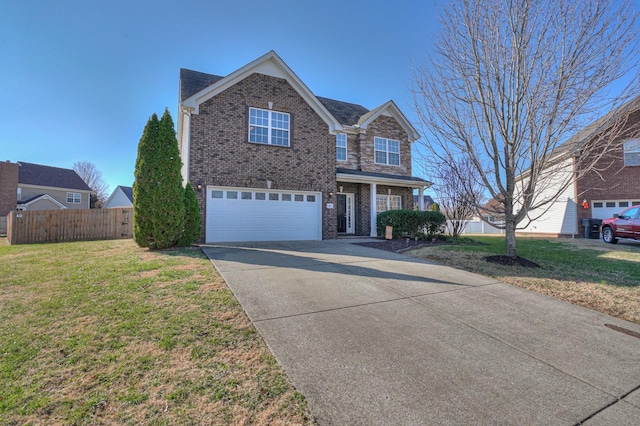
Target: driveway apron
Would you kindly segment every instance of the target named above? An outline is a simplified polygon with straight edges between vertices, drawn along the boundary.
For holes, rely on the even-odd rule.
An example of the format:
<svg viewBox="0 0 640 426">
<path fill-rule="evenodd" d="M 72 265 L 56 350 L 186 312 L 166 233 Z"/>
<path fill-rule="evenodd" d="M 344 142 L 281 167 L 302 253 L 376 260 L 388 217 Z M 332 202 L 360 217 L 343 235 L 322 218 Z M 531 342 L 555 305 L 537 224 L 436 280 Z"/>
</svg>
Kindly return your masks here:
<svg viewBox="0 0 640 426">
<path fill-rule="evenodd" d="M 638 325 L 464 271 L 338 240 L 334 241 L 254 243 L 203 247 L 296 387 L 306 397 L 312 413 L 320 425 L 429 425 L 462 424 L 565 425 L 640 425 L 640 342 Z"/>
</svg>

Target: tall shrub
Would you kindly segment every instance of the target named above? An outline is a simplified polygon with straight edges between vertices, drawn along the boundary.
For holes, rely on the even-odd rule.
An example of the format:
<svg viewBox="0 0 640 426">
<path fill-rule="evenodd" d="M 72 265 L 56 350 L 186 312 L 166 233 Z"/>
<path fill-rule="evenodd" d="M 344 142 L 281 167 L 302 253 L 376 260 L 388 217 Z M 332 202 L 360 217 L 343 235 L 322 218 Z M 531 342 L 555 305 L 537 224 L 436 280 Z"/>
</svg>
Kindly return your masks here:
<svg viewBox="0 0 640 426">
<path fill-rule="evenodd" d="M 184 191 L 182 187 L 181 162 L 173 122 L 167 108 L 159 121 L 155 113 L 147 123 L 138 147 L 138 155 L 134 175 L 134 239 L 138 245 L 152 249 L 161 249 L 174 246 L 182 234 L 184 219 Z"/>
<path fill-rule="evenodd" d="M 413 238 L 418 232 L 424 232 L 428 237 L 432 237 L 441 232 L 442 227 L 446 220 L 442 213 L 433 211 L 395 210 L 390 210 L 378 214 L 377 219 L 377 229 L 378 235 L 384 235 L 386 226 L 393 226 L 393 238 L 399 238 L 403 236 L 409 236 Z"/>
<path fill-rule="evenodd" d="M 183 232 L 178 242 L 179 246 L 185 247 L 197 242 L 200 236 L 201 226 L 201 220 L 200 211 L 196 195 L 190 183 L 187 183 L 184 193 L 184 197 L 183 199 L 185 211 Z"/>
</svg>

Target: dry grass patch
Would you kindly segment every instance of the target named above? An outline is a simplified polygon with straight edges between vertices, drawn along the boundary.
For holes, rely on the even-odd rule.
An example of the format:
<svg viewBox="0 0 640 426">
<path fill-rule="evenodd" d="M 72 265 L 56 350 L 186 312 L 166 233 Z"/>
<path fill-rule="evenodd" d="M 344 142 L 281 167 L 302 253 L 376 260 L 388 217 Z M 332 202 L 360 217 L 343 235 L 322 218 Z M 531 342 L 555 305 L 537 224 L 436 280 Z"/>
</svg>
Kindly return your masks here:
<svg viewBox="0 0 640 426">
<path fill-rule="evenodd" d="M 0 351 L 0 424 L 142 424 L 157 425 L 192 424 L 311 424 L 304 398 L 295 391 L 227 286 L 201 252 L 192 250 L 152 252 L 138 248 L 131 240 L 15 246 L 9 246 L 0 239 Z"/>
<path fill-rule="evenodd" d="M 504 245 L 502 237 L 473 237 L 484 245 L 429 246 L 407 252 L 406 254 L 488 276 L 494 277 L 500 281 L 548 295 L 636 323 L 640 323 L 640 245 L 632 245 L 610 246 L 596 240 L 549 240 L 529 238 L 518 238 L 518 255 L 539 264 L 542 268 L 529 268 L 504 266 L 487 262 L 483 259 L 488 255 L 504 254 Z"/>
</svg>

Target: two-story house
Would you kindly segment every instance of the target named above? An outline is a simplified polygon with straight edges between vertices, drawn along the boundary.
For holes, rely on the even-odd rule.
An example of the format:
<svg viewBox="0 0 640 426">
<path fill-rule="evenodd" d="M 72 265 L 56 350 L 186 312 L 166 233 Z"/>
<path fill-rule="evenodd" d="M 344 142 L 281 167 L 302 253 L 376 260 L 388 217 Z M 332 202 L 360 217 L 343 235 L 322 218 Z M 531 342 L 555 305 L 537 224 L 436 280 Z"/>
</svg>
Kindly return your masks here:
<svg viewBox="0 0 640 426">
<path fill-rule="evenodd" d="M 413 208 L 413 190 L 422 195 L 431 182 L 412 176 L 411 144 L 420 136 L 392 100 L 372 110 L 354 104 L 316 96 L 275 52 L 271 51 L 224 77 L 184 69 L 180 71 L 178 138 L 183 165 L 183 179 L 196 189 L 203 218 L 202 241 L 211 242 L 332 239 L 341 234 L 376 236 L 376 214 L 389 209 Z"/>
<path fill-rule="evenodd" d="M 30 163 L 19 161 L 18 166 L 17 197 L 17 210 L 24 210 L 80 209 L 90 209 L 90 199 L 91 189 L 74 170 Z"/>
</svg>

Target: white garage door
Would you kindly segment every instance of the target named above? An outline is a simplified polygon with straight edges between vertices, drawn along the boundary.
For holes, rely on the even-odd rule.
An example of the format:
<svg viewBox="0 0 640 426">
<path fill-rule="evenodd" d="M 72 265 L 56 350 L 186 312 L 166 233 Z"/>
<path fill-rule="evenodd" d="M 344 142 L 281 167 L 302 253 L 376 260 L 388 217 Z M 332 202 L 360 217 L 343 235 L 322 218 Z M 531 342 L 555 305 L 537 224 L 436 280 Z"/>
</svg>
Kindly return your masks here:
<svg viewBox="0 0 640 426">
<path fill-rule="evenodd" d="M 321 192 L 309 192 L 208 186 L 206 208 L 206 242 L 272 241 L 291 240 L 321 240 Z"/>
<path fill-rule="evenodd" d="M 614 214 L 619 214 L 623 210 L 633 205 L 640 205 L 640 200 L 604 201 L 593 201 L 592 204 L 593 211 L 592 212 L 592 217 L 598 219 L 605 219 L 613 217 Z"/>
</svg>

